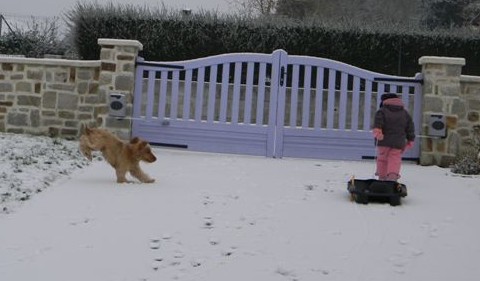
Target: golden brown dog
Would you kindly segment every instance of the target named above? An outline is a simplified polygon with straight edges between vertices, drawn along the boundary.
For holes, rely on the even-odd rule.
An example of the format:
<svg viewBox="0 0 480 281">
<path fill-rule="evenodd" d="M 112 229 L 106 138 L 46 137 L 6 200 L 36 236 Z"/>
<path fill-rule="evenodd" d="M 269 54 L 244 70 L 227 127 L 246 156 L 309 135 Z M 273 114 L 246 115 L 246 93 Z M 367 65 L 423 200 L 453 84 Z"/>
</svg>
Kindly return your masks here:
<svg viewBox="0 0 480 281">
<path fill-rule="evenodd" d="M 101 151 L 106 161 L 115 169 L 118 183 L 128 182 L 126 178 L 126 173 L 129 172 L 134 177 L 144 183 L 153 183 L 155 180 L 151 178 L 141 170 L 139 163 L 141 160 L 150 163 L 155 162 L 156 158 L 147 142 L 136 137 L 134 138 L 128 143 L 121 140 L 116 136 L 106 130 L 98 128 L 86 128 L 84 133 L 80 138 L 79 144 L 81 153 L 90 160 L 92 160 L 92 151 Z"/>
</svg>

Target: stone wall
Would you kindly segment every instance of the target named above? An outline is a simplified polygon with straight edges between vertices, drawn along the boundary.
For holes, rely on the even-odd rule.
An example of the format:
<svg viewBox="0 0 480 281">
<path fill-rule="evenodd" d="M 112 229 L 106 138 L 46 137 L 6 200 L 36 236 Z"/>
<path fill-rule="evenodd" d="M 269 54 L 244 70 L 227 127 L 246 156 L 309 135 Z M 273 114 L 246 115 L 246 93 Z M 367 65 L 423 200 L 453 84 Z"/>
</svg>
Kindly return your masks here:
<svg viewBox="0 0 480 281">
<path fill-rule="evenodd" d="M 92 125 L 106 127 L 118 131 L 119 135 L 129 138 L 130 125 L 129 121 L 113 119 L 108 117 L 107 97 L 111 92 L 122 93 L 131 98 L 135 71 L 135 62 L 137 53 L 143 47 L 138 41 L 126 40 L 98 39 L 99 43 L 102 47 L 100 61 L 82 61 L 55 59 L 39 59 L 12 57 L 0 57 L 0 131 L 5 132 L 57 136 L 68 138 L 77 138 L 83 125 Z"/>
<path fill-rule="evenodd" d="M 87 125 L 107 128 L 115 132 L 125 140 L 131 137 L 131 118 L 118 119 L 109 116 L 109 97 L 112 93 L 125 95 L 127 106 L 127 116 L 131 116 L 133 91 L 135 78 L 135 63 L 138 53 L 143 47 L 140 42 L 133 40 L 99 39 L 98 43 L 101 47 L 100 59 L 95 61 L 77 61 L 57 59 L 36 59 L 16 57 L 0 57 L 0 132 L 22 133 L 77 138 L 83 126 Z M 465 62 L 464 58 L 422 57 L 419 61 L 424 79 L 423 96 L 423 109 L 422 134 L 418 139 L 421 143 L 421 151 L 420 163 L 424 165 L 437 165 L 446 167 L 452 162 L 460 150 L 471 144 L 474 134 L 480 132 L 480 77 L 461 75 L 461 69 Z M 447 118 L 447 138 L 435 138 L 427 136 L 428 118 L 429 114 L 444 114 Z"/>
<path fill-rule="evenodd" d="M 460 151 L 470 145 L 475 135 L 480 129 L 480 77 L 461 75 L 461 68 L 465 63 L 465 59 L 461 58 L 431 57 L 423 57 L 418 61 L 422 67 L 422 73 L 424 78 L 423 97 L 423 135 L 421 136 L 421 156 L 420 163 L 424 165 L 438 165 L 443 167 L 447 167 L 453 162 Z M 428 118 L 429 114 L 443 114 L 446 116 L 447 134 L 446 138 L 433 138 L 427 136 Z"/>
</svg>

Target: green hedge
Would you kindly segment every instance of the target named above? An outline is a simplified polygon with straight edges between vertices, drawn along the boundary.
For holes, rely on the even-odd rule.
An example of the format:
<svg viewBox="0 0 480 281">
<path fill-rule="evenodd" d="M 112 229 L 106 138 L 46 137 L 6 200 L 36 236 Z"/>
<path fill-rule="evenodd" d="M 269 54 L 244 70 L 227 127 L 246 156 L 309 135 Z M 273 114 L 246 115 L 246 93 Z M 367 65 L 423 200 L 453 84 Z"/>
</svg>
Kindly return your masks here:
<svg viewBox="0 0 480 281">
<path fill-rule="evenodd" d="M 429 31 L 403 26 L 383 25 L 360 27 L 350 23 L 300 22 L 277 18 L 265 19 L 254 19 L 237 16 L 220 15 L 208 12 L 184 16 L 179 12 L 162 10 L 157 11 L 131 6 L 100 6 L 96 4 L 78 4 L 68 15 L 71 29 L 77 51 L 82 59 L 98 59 L 100 53 L 97 38 L 136 39 L 144 45 L 143 57 L 147 60 L 160 61 L 169 61 L 184 60 L 231 52 L 251 52 L 270 53 L 274 50 L 281 48 L 292 54 L 316 56 L 341 61 L 362 68 L 383 73 L 406 76 L 412 76 L 421 70 L 417 60 L 422 56 L 466 57 L 467 64 L 463 70 L 463 74 L 480 75 L 480 36 L 472 31 Z"/>
</svg>

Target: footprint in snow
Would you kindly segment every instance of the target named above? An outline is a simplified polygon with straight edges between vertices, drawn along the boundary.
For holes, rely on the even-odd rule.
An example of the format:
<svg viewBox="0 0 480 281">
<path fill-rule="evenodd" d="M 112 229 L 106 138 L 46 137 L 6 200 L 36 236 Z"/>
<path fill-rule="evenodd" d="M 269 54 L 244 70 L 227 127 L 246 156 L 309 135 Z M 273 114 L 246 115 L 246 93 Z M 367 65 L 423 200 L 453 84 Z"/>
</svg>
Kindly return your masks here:
<svg viewBox="0 0 480 281">
<path fill-rule="evenodd" d="M 289 279 L 293 281 L 299 280 L 298 279 L 295 272 L 292 270 L 286 269 L 282 267 L 278 267 L 275 271 L 275 273 L 276 273 Z"/>
<path fill-rule="evenodd" d="M 203 228 L 208 229 L 213 229 L 214 227 L 214 222 L 212 217 L 207 216 L 203 218 Z"/>
<path fill-rule="evenodd" d="M 155 239 L 151 239 L 150 242 L 150 249 L 151 249 L 155 250 L 160 248 L 160 239 L 153 238 Z"/>
<path fill-rule="evenodd" d="M 162 266 L 163 259 L 162 257 L 158 257 L 154 259 L 152 263 L 152 269 L 156 271 L 160 269 Z"/>
</svg>

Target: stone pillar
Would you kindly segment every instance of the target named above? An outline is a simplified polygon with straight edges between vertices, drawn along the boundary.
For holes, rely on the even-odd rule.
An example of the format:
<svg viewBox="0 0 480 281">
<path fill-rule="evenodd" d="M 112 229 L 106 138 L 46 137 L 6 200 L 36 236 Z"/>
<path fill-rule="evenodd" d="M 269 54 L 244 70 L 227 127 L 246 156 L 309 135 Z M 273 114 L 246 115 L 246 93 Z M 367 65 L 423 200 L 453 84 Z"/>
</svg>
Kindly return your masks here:
<svg viewBox="0 0 480 281">
<path fill-rule="evenodd" d="M 100 60 L 101 62 L 98 103 L 96 109 L 96 125 L 100 127 L 106 128 L 114 132 L 122 139 L 129 139 L 131 136 L 131 119 L 129 118 L 132 114 L 132 105 L 135 76 L 135 64 L 139 51 L 143 50 L 143 45 L 139 41 L 135 40 L 103 39 L 98 39 L 98 43 L 101 47 Z M 109 97 L 111 93 L 122 94 L 126 96 L 126 114 L 127 118 L 115 118 L 109 116 Z"/>
<path fill-rule="evenodd" d="M 441 167 L 448 167 L 454 160 L 459 150 L 461 140 L 458 130 L 458 122 L 459 118 L 458 114 L 465 105 L 465 101 L 461 97 L 461 87 L 460 83 L 461 69 L 465 62 L 464 58 L 433 57 L 428 56 L 419 58 L 419 63 L 422 67 L 422 72 L 424 80 L 423 91 L 423 113 L 422 136 L 417 140 L 421 141 L 421 148 L 420 165 L 437 165 Z M 431 114 L 443 114 L 446 116 L 447 134 L 446 138 L 435 138 L 427 136 L 428 121 Z"/>
</svg>

